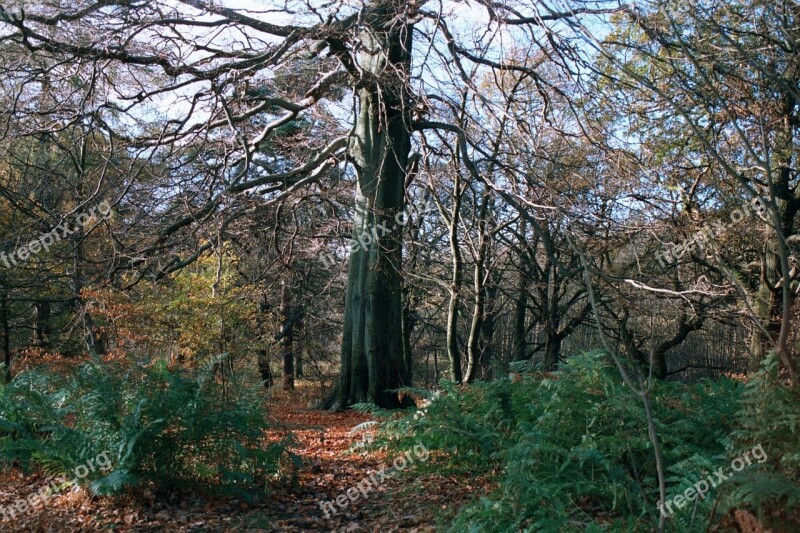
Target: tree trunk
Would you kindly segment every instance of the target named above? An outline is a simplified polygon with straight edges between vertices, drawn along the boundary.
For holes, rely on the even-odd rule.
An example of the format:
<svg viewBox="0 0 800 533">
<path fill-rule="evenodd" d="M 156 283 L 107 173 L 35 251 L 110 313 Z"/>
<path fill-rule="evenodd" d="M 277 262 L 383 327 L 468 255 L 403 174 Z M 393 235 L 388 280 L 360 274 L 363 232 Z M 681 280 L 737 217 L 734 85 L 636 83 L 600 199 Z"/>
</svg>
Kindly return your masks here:
<svg viewBox="0 0 800 533">
<path fill-rule="evenodd" d="M 461 356 L 458 346 L 458 328 L 459 302 L 463 264 L 460 245 L 458 239 L 458 224 L 463 191 L 461 185 L 460 173 L 456 172 L 454 177 L 453 194 L 453 201 L 449 221 L 449 239 L 452 261 L 451 281 L 447 319 L 447 347 L 451 370 L 451 380 L 457 383 L 461 382 L 462 378 Z"/>
<path fill-rule="evenodd" d="M 527 259 L 525 251 L 526 220 L 523 216 L 520 223 L 519 264 L 517 271 L 516 289 L 516 298 L 514 304 L 513 324 L 512 333 L 512 360 L 524 360 L 528 359 L 527 354 L 526 331 L 526 322 L 528 295 L 528 278 Z"/>
<path fill-rule="evenodd" d="M 260 348 L 257 352 L 257 361 L 260 377 L 265 388 L 270 388 L 273 384 L 273 378 L 271 372 L 269 361 L 269 351 L 265 348 Z"/>
<path fill-rule="evenodd" d="M 497 300 L 499 289 L 498 284 L 499 280 L 495 280 L 486 287 L 486 307 L 489 309 L 485 311 L 484 318 L 480 332 L 479 349 L 479 359 L 478 363 L 479 371 L 479 378 L 484 381 L 488 381 L 492 379 L 492 361 L 494 353 L 494 340 L 495 328 L 497 320 L 497 310 L 494 304 Z"/>
<path fill-rule="evenodd" d="M 298 348 L 295 352 L 295 358 L 294 373 L 295 377 L 299 379 L 304 377 L 303 360 L 303 353 L 305 350 L 305 348 Z"/>
<path fill-rule="evenodd" d="M 403 344 L 404 372 L 404 380 L 407 386 L 413 385 L 412 373 L 413 369 L 412 362 L 413 350 L 411 340 L 411 336 L 415 327 L 416 319 L 413 299 L 410 288 L 406 287 L 403 290 L 404 296 L 403 319 L 402 323 L 403 329 Z"/>
<path fill-rule="evenodd" d="M 102 337 L 98 332 L 92 316 L 84 302 L 81 295 L 83 286 L 82 269 L 82 244 L 81 240 L 83 236 L 81 232 L 77 232 L 73 246 L 73 305 L 75 310 L 82 314 L 84 329 L 84 337 L 86 346 L 89 353 L 94 357 L 105 355 L 106 351 Z"/>
<path fill-rule="evenodd" d="M 547 326 L 544 357 L 544 368 L 549 371 L 557 370 L 559 361 L 562 342 L 562 338 L 557 332 L 553 332 L 550 326 Z"/>
<path fill-rule="evenodd" d="M 282 328 L 280 343 L 282 359 L 282 380 L 284 390 L 294 389 L 294 365 L 293 342 L 294 317 L 291 309 L 290 290 L 286 281 L 284 279 L 281 286 L 281 298 L 280 309 Z"/>
<path fill-rule="evenodd" d="M 38 300 L 34 305 L 33 344 L 44 349 L 49 348 L 50 344 L 51 328 L 50 330 L 51 308 L 50 302 L 46 300 Z"/>
<path fill-rule="evenodd" d="M 463 383 L 470 383 L 475 380 L 480 363 L 480 338 L 485 318 L 486 296 L 486 271 L 485 266 L 490 236 L 487 232 L 487 215 L 491 198 L 490 194 L 484 193 L 479 213 L 478 224 L 479 242 L 475 260 L 473 279 L 474 291 L 474 306 L 468 342 L 467 357 L 467 369 L 464 376 Z"/>
<path fill-rule="evenodd" d="M 668 368 L 666 360 L 666 350 L 657 350 L 659 349 L 653 351 L 652 361 L 653 367 L 653 373 L 657 379 L 661 380 L 665 380 L 667 376 Z"/>
<path fill-rule="evenodd" d="M 381 2 L 368 7 L 363 15 L 364 30 L 361 34 L 359 65 L 363 73 L 357 88 L 359 112 L 350 145 L 350 153 L 357 177 L 356 210 L 348 277 L 337 408 L 342 408 L 357 402 L 369 402 L 385 407 L 399 406 L 398 398 L 388 391 L 405 385 L 406 364 L 403 356 L 401 274 L 402 232 L 383 229 L 396 227 L 396 217 L 404 207 L 406 175 L 410 149 L 410 103 L 406 97 L 406 87 L 411 51 L 412 27 L 404 22 L 405 14 L 395 19 L 395 9 L 391 2 Z"/>
<path fill-rule="evenodd" d="M 6 383 L 11 382 L 11 338 L 10 340 L 11 331 L 9 317 L 8 299 L 7 294 L 3 292 L 0 302 L 0 324 L 2 325 L 3 339 L 3 352 L 5 369 L 4 374 L 4 379 Z"/>
<path fill-rule="evenodd" d="M 549 371 L 553 371 L 557 370 L 560 356 L 561 345 L 562 339 L 559 334 L 559 329 L 561 322 L 561 317 L 559 316 L 558 295 L 558 274 L 556 264 L 552 261 L 548 261 L 547 300 L 545 308 L 547 311 L 545 327 L 545 332 L 546 336 L 545 343 L 544 366 L 545 370 Z"/>
<path fill-rule="evenodd" d="M 266 294 L 262 293 L 258 305 L 258 323 L 259 343 L 261 347 L 257 351 L 257 363 L 262 382 L 265 388 L 270 388 L 273 384 L 273 378 L 271 372 L 269 358 L 269 350 L 267 344 L 267 331 L 264 323 L 264 319 L 268 309 Z"/>
<path fill-rule="evenodd" d="M 751 344 L 751 355 L 747 369 L 752 372 L 757 371 L 769 351 L 781 347 L 777 346 L 781 331 L 781 321 L 783 313 L 783 291 L 780 285 L 781 277 L 781 261 L 780 254 L 778 249 L 780 245 L 775 231 L 771 225 L 767 232 L 772 238 L 765 243 L 761 265 L 760 280 L 753 304 L 753 309 L 760 324 L 768 332 L 767 336 L 761 328 L 754 328 Z M 793 221 L 796 211 L 785 198 L 787 194 L 782 195 L 775 199 L 778 207 L 778 215 L 782 223 L 784 235 L 789 236 L 793 234 Z M 795 372 L 794 363 L 790 355 L 784 355 L 784 364 L 791 373 Z M 780 190 L 788 189 L 788 184 L 782 180 L 774 186 Z M 789 351 L 783 347 L 784 353 Z M 795 293 L 790 292 L 790 297 Z"/>
<path fill-rule="evenodd" d="M 775 171 L 770 175 L 766 176 L 771 196 L 778 211 L 770 213 L 768 232 L 771 238 L 766 242 L 762 260 L 760 281 L 755 302 L 756 318 L 767 331 L 768 336 L 757 327 L 751 344 L 752 352 L 749 368 L 752 372 L 757 370 L 768 350 L 775 349 L 794 384 L 797 382 L 797 367 L 794 350 L 789 348 L 788 341 L 794 294 L 789 287 L 789 280 L 782 280 L 784 268 L 788 277 L 790 267 L 787 248 L 777 230 L 781 230 L 783 239 L 787 239 L 795 233 L 794 221 L 800 207 L 800 203 L 792 183 L 794 176 L 796 145 L 795 132 L 800 123 L 797 111 L 800 101 L 795 90 L 784 91 L 779 126 L 775 130 L 775 143 L 768 166 Z M 797 64 L 790 64 L 784 74 L 786 82 L 795 85 L 800 79 L 800 70 Z"/>
</svg>

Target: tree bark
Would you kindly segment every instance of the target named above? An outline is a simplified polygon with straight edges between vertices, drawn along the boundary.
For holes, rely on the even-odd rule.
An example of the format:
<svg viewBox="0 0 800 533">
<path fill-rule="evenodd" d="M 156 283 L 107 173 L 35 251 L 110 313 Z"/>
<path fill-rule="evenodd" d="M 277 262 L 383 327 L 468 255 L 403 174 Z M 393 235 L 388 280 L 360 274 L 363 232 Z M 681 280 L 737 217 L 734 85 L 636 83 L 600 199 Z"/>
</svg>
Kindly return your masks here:
<svg viewBox="0 0 800 533">
<path fill-rule="evenodd" d="M 392 2 L 380 2 L 367 7 L 362 17 L 365 30 L 360 33 L 361 45 L 358 61 L 362 74 L 357 86 L 359 112 L 349 148 L 357 179 L 355 203 L 356 210 L 349 268 L 341 358 L 338 407 L 342 408 L 360 402 L 369 402 L 385 407 L 399 406 L 398 397 L 388 391 L 405 385 L 406 366 L 403 354 L 402 329 L 401 259 L 402 232 L 382 229 L 396 227 L 395 217 L 404 208 L 406 175 L 410 149 L 410 105 L 405 92 L 411 53 L 412 29 L 402 14 L 395 19 L 396 9 Z"/>
</svg>

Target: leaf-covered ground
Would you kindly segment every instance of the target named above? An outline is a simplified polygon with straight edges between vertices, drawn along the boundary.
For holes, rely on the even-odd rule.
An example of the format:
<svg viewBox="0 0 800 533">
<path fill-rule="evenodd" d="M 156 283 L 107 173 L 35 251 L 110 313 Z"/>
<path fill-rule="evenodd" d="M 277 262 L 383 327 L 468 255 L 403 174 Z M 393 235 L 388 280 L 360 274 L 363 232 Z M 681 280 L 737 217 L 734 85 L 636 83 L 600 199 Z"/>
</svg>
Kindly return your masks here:
<svg viewBox="0 0 800 533">
<path fill-rule="evenodd" d="M 363 436 L 350 432 L 354 427 L 370 419 L 369 415 L 353 412 L 336 413 L 306 409 L 307 401 L 301 392 L 286 394 L 277 392 L 267 403 L 273 430 L 267 439 L 279 439 L 291 432 L 296 442 L 292 449 L 303 460 L 299 466 L 287 465 L 285 479 L 271 481 L 268 494 L 257 498 L 209 496 L 199 489 L 163 496 L 156 491 L 144 490 L 134 495 L 110 498 L 92 498 L 82 489 L 69 489 L 48 499 L 46 508 L 18 515 L 15 519 L 0 522 L 0 531 L 70 532 L 107 530 L 112 531 L 377 531 L 384 533 L 395 531 L 435 531 L 437 516 L 450 516 L 467 500 L 488 490 L 473 479 L 445 477 L 411 465 L 402 476 L 396 476 L 380 484 L 366 499 L 361 498 L 327 519 L 320 507 L 319 500 L 332 500 L 396 459 L 382 452 L 366 451 L 357 447 Z M 0 505 L 7 506 L 47 485 L 43 472 L 25 475 L 17 469 L 0 474 Z"/>
</svg>

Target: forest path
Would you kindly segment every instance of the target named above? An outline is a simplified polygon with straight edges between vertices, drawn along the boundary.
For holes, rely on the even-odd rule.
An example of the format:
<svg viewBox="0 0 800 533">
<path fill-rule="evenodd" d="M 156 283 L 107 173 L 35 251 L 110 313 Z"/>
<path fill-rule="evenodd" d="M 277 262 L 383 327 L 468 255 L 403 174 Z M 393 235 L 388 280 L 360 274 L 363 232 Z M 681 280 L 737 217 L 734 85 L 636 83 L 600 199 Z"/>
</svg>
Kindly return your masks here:
<svg viewBox="0 0 800 533">
<path fill-rule="evenodd" d="M 353 412 L 331 412 L 307 409 L 309 401 L 303 389 L 286 393 L 277 390 L 266 403 L 271 427 L 269 441 L 279 440 L 290 433 L 295 438 L 291 449 L 303 462 L 297 466 L 291 466 L 285 480 L 271 483 L 269 493 L 257 501 L 181 493 L 164 498 L 153 495 L 92 499 L 82 489 L 69 490 L 51 497 L 43 509 L 21 513 L 12 520 L 0 522 L 0 532 L 82 532 L 95 531 L 146 532 L 165 531 L 190 532 L 294 532 L 317 531 L 355 532 L 435 532 L 435 516 L 443 511 L 453 512 L 470 498 L 473 486 L 469 477 L 460 480 L 417 469 L 421 460 L 409 449 L 412 461 L 400 476 L 395 475 L 380 482 L 378 471 L 391 465 L 397 456 L 357 448 L 363 436 L 351 434 L 354 427 L 370 419 L 370 415 Z M 22 475 L 17 469 L 0 474 L 0 506 L 8 506 L 47 485 L 43 474 Z M 355 489 L 366 479 L 375 480 L 365 498 L 359 493 L 352 501 L 347 499 L 347 489 Z M 327 518 L 319 502 L 330 502 Z M 341 495 L 346 504 L 340 507 L 332 501 Z"/>
<path fill-rule="evenodd" d="M 359 448 L 365 433 L 353 434 L 353 428 L 372 419 L 368 414 L 353 412 L 331 412 L 299 408 L 294 394 L 277 393 L 270 403 L 270 415 L 276 439 L 290 431 L 296 441 L 291 450 L 301 457 L 304 464 L 298 469 L 296 484 L 274 490 L 269 506 L 271 513 L 278 520 L 272 524 L 276 531 L 407 531 L 411 532 L 434 531 L 433 523 L 437 508 L 450 506 L 453 491 L 461 492 L 455 481 L 432 474 L 423 474 L 414 468 L 422 461 L 412 452 L 410 456 L 417 464 L 408 463 L 403 476 L 393 476 L 382 481 L 377 472 L 385 468 L 389 471 L 396 456 Z M 348 488 L 353 496 L 360 484 L 369 483 L 366 498 L 359 491 L 352 501 L 347 498 Z M 337 498 L 346 504 L 340 507 L 333 501 Z M 442 485 L 450 486 L 446 493 Z"/>
</svg>

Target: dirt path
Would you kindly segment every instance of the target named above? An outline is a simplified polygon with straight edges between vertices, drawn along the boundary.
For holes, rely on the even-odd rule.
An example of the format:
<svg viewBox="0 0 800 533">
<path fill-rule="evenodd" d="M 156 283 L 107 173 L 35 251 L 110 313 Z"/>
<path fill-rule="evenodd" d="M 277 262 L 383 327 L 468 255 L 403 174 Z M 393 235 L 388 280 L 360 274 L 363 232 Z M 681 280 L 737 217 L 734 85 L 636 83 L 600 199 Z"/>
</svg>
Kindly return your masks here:
<svg viewBox="0 0 800 533">
<path fill-rule="evenodd" d="M 188 494 L 174 494 L 166 499 L 147 494 L 143 496 L 93 499 L 78 489 L 51 497 L 47 508 L 19 516 L 12 521 L 0 522 L 0 531 L 179 531 L 184 532 L 219 531 L 378 531 L 385 533 L 398 531 L 419 532 L 435 531 L 435 515 L 444 510 L 453 510 L 470 498 L 468 480 L 457 480 L 415 470 L 420 459 L 409 449 L 403 475 L 388 477 L 381 481 L 380 470 L 391 465 L 398 457 L 353 448 L 360 438 L 350 433 L 353 427 L 370 419 L 368 415 L 353 412 L 337 413 L 308 410 L 298 393 L 284 395 L 278 392 L 269 402 L 269 415 L 274 427 L 268 439 L 280 439 L 290 431 L 296 442 L 292 449 L 302 460 L 302 465 L 292 469 L 286 480 L 272 484 L 268 497 L 249 502 L 232 498 L 209 498 Z M 13 470 L 0 477 L 0 505 L 5 506 L 40 489 L 45 483 L 42 475 L 25 476 Z M 367 493 L 366 497 L 356 490 L 360 482 Z M 338 497 L 343 504 L 341 508 L 333 501 Z M 330 502 L 326 508 L 328 517 L 320 504 Z M 354 499 L 347 499 L 348 488 Z"/>
</svg>

